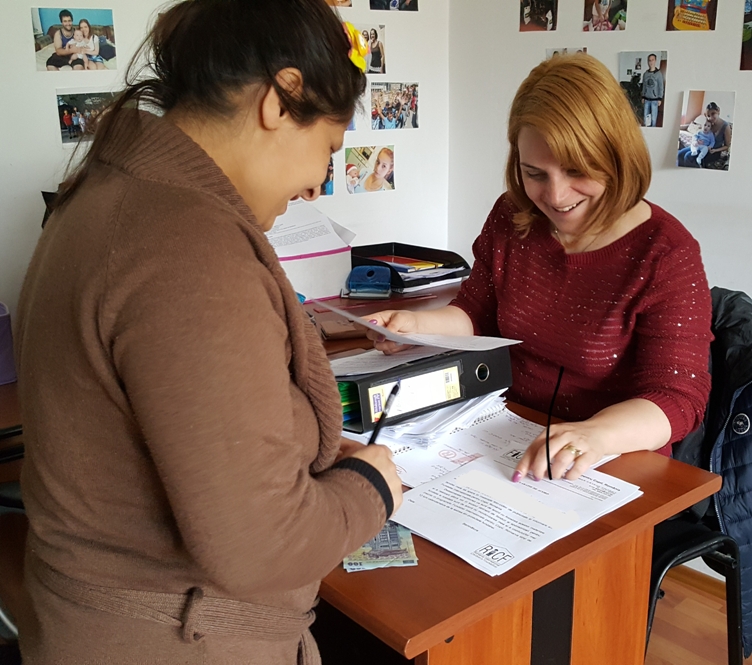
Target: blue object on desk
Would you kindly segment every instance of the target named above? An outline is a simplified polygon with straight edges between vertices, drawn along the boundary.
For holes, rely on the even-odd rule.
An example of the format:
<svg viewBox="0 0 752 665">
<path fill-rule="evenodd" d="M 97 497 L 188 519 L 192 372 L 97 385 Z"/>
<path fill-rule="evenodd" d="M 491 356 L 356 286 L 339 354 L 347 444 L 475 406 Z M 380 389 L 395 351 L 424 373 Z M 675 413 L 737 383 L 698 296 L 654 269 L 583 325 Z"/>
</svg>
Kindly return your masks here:
<svg viewBox="0 0 752 665">
<path fill-rule="evenodd" d="M 304 303 L 306 301 L 306 297 L 303 294 L 296 292 L 297 297 L 300 303 Z"/>
<path fill-rule="evenodd" d="M 351 293 L 389 293 L 391 288 L 391 274 L 389 268 L 386 266 L 363 265 L 354 267 L 349 274 L 347 280 L 347 287 Z"/>
</svg>

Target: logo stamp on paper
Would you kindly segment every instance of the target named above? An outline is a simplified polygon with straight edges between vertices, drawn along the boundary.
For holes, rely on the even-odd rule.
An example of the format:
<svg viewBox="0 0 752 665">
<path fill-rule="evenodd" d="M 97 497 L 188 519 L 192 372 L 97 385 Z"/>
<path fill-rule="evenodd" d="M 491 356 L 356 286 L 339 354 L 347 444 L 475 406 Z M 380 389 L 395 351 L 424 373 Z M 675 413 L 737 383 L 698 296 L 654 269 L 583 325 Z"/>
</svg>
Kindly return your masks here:
<svg viewBox="0 0 752 665">
<path fill-rule="evenodd" d="M 511 450 L 503 454 L 503 457 L 517 462 L 521 460 L 524 455 L 525 450 Z"/>
<path fill-rule="evenodd" d="M 472 552 L 472 555 L 481 560 L 494 567 L 499 567 L 514 559 L 514 555 L 506 549 L 497 545 L 492 544 L 488 544 Z"/>
</svg>

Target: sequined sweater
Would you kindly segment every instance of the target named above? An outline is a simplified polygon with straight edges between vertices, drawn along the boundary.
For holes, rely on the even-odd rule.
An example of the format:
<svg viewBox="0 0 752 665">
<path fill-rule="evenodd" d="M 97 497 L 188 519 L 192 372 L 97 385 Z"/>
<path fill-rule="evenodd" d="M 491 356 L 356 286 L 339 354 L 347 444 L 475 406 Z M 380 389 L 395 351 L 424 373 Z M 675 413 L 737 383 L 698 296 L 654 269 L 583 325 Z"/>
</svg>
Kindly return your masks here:
<svg viewBox="0 0 752 665">
<path fill-rule="evenodd" d="M 561 365 L 565 370 L 553 413 L 567 421 L 587 419 L 606 407 L 635 397 L 650 400 L 663 410 L 671 424 L 671 442 L 676 442 L 697 427 L 702 420 L 710 389 L 709 361 L 711 299 L 698 244 L 678 220 L 654 204 L 650 219 L 606 247 L 586 253 L 566 254 L 545 223 L 537 223 L 523 239 L 511 225 L 515 210 L 504 194 L 496 203 L 473 247 L 476 263 L 453 304 L 468 313 L 477 335 L 498 335 L 523 341 L 511 348 L 513 383 L 508 399 L 547 412 Z M 669 444 L 659 451 L 669 455 Z"/>
</svg>

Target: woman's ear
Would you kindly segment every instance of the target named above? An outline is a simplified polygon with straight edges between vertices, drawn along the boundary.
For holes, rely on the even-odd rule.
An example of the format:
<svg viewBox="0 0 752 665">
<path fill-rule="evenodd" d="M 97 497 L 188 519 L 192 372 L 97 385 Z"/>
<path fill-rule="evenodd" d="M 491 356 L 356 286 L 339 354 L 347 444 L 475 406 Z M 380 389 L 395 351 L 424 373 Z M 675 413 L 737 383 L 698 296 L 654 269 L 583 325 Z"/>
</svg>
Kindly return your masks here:
<svg viewBox="0 0 752 665">
<path fill-rule="evenodd" d="M 276 129 L 283 123 L 291 120 L 289 113 L 283 104 L 275 87 L 270 85 L 262 98 L 260 107 L 262 125 L 267 129 Z M 276 80 L 278 84 L 285 92 L 294 97 L 301 94 L 303 86 L 303 78 L 301 72 L 296 68 L 286 68 L 277 73 Z"/>
</svg>

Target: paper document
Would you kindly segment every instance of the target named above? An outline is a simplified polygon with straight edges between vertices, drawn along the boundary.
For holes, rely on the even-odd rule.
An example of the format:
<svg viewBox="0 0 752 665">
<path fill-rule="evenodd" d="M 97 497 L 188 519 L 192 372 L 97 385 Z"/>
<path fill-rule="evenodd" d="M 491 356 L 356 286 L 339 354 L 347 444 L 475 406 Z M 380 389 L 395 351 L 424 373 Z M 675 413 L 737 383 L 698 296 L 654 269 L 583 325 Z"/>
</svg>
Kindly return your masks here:
<svg viewBox="0 0 752 665">
<path fill-rule="evenodd" d="M 397 354 L 387 355 L 378 350 L 372 349 L 360 353 L 334 359 L 329 362 L 336 378 L 381 372 L 401 365 L 445 352 L 447 349 L 421 346 L 405 350 Z"/>
<path fill-rule="evenodd" d="M 638 487 L 614 477 L 591 470 L 575 481 L 560 480 L 535 482 L 527 479 L 511 483 L 512 467 L 487 458 L 477 459 L 449 473 L 406 493 L 403 504 L 392 519 L 458 556 L 475 567 L 493 576 L 503 573 L 550 544 L 642 495 Z"/>
<path fill-rule="evenodd" d="M 336 224 L 310 204 L 302 200 L 289 203 L 286 213 L 277 218 L 271 230 L 266 234 L 278 257 L 282 261 L 347 251 L 355 234 Z"/>
<path fill-rule="evenodd" d="M 405 334 L 393 333 L 384 327 L 368 322 L 368 320 L 320 301 L 315 301 L 317 305 L 342 316 L 384 336 L 388 340 L 407 345 L 432 346 L 444 349 L 471 351 L 484 351 L 520 343 L 519 340 L 513 340 L 502 338 L 475 336 L 453 336 L 426 334 Z"/>
</svg>

